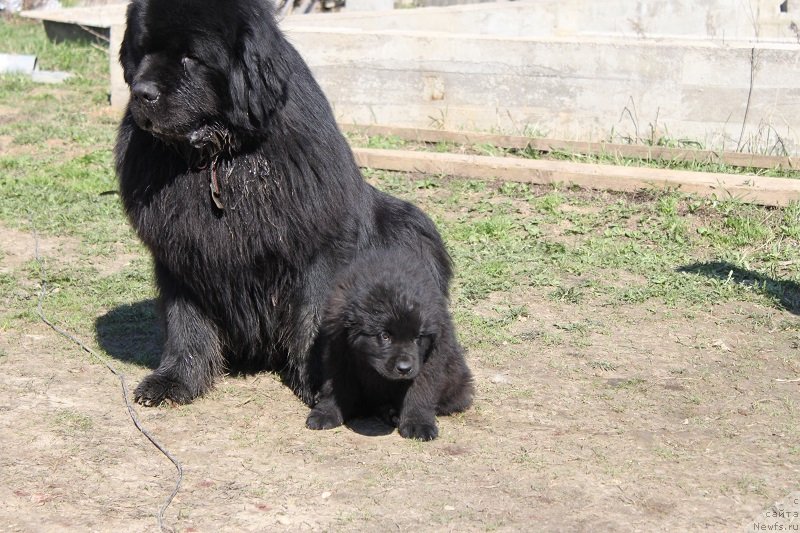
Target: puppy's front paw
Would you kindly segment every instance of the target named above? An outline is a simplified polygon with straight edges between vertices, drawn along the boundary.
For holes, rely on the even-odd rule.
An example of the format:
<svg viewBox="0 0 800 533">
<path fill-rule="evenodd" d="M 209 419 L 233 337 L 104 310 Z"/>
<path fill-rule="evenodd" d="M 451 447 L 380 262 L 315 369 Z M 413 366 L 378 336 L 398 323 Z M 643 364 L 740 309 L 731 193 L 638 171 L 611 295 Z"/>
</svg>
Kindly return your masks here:
<svg viewBox="0 0 800 533">
<path fill-rule="evenodd" d="M 398 428 L 399 432 L 402 437 L 424 441 L 431 441 L 438 437 L 438 428 L 435 421 L 406 420 L 400 423 Z"/>
<path fill-rule="evenodd" d="M 393 406 L 389 405 L 382 405 L 376 409 L 376 416 L 382 421 L 386 424 L 393 427 L 397 427 L 399 423 L 399 414 L 397 410 Z"/>
<path fill-rule="evenodd" d="M 134 401 L 145 406 L 155 406 L 165 403 L 187 404 L 191 402 L 194 398 L 187 386 L 180 382 L 169 377 L 156 373 L 152 373 L 143 379 L 141 383 L 137 386 L 134 392 Z"/>
<path fill-rule="evenodd" d="M 313 430 L 320 430 L 331 429 L 340 426 L 343 422 L 341 414 L 318 406 L 312 409 L 307 418 L 306 423 L 306 427 Z"/>
</svg>

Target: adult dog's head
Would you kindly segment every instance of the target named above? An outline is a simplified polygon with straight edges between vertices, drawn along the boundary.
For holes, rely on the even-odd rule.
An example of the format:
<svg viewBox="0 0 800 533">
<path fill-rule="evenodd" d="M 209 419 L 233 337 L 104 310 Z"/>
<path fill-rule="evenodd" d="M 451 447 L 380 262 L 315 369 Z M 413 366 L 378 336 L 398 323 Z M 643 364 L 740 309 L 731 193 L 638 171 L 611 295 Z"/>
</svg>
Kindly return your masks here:
<svg viewBox="0 0 800 533">
<path fill-rule="evenodd" d="M 418 375 L 427 358 L 435 347 L 446 312 L 444 299 L 429 273 L 410 256 L 398 253 L 376 252 L 356 261 L 337 284 L 330 301 L 323 328 L 329 335 L 340 336 L 347 345 L 347 351 L 357 364 L 371 368 L 385 380 L 412 380 Z"/>
<path fill-rule="evenodd" d="M 268 0 L 134 0 L 128 7 L 126 29 L 120 53 L 125 79 L 131 90 L 129 110 L 138 127 L 164 140 L 174 143 L 186 143 L 198 149 L 229 148 L 243 137 L 257 135 L 264 130 L 271 115 L 285 103 L 287 82 L 291 73 L 288 63 L 293 51 L 278 30 Z"/>
</svg>

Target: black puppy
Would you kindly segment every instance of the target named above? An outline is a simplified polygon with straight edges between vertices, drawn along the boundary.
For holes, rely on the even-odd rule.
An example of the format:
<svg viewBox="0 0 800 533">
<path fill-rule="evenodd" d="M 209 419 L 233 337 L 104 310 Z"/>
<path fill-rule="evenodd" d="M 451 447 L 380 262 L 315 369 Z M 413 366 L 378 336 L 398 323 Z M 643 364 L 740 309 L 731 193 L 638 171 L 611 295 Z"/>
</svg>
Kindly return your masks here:
<svg viewBox="0 0 800 533">
<path fill-rule="evenodd" d="M 389 250 L 375 250 L 359 258 L 341 273 L 326 308 L 321 334 L 324 380 L 318 401 L 307 418 L 307 427 L 314 429 L 331 429 L 356 416 L 377 414 L 395 424 L 403 437 L 430 441 L 439 435 L 435 415 L 446 415 L 465 410 L 472 403 L 473 391 L 472 378 L 455 335 L 445 296 L 435 281 L 434 275 L 411 249 L 394 248 Z"/>
</svg>

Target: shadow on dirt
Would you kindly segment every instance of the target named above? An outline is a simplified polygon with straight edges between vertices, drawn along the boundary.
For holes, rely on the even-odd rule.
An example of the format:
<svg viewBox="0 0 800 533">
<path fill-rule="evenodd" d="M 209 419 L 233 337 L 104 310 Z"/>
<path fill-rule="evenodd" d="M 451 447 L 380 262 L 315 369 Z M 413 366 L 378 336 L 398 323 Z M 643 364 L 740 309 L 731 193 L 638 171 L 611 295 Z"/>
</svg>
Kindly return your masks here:
<svg viewBox="0 0 800 533">
<path fill-rule="evenodd" d="M 98 342 L 103 349 L 110 355 L 119 360 L 155 369 L 159 363 L 162 341 L 161 330 L 158 320 L 156 301 L 151 299 L 115 308 L 96 319 L 95 326 Z"/>
<path fill-rule="evenodd" d="M 773 298 L 784 308 L 794 314 L 800 314 L 800 285 L 794 281 L 786 280 L 778 280 L 757 272 L 741 268 L 727 262 L 719 261 L 715 262 L 697 263 L 680 267 L 676 270 L 683 272 L 697 274 L 723 281 L 750 287 L 761 293 Z"/>
<path fill-rule="evenodd" d="M 376 436 L 385 436 L 394 432 L 395 428 L 382 421 L 379 417 L 369 417 L 367 418 L 359 418 L 350 420 L 346 422 L 345 426 L 352 431 L 363 436 L 375 437 Z"/>
<path fill-rule="evenodd" d="M 95 326 L 98 343 L 109 355 L 118 360 L 139 365 L 153 370 L 157 368 L 160 358 L 163 341 L 156 300 L 152 299 L 117 307 L 96 319 Z M 391 435 L 397 429 L 377 417 L 366 417 L 350 420 L 345 424 L 348 429 L 360 435 L 372 437 Z M 237 368 L 229 372 L 231 376 L 250 375 L 266 370 L 257 368 L 247 369 Z"/>
</svg>

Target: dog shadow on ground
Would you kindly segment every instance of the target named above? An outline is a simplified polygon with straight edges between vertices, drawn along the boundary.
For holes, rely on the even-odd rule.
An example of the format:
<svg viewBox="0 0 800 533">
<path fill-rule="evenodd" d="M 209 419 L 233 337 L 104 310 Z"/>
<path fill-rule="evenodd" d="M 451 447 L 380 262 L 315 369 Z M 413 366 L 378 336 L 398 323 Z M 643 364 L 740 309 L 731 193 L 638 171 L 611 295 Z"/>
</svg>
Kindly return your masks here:
<svg viewBox="0 0 800 533">
<path fill-rule="evenodd" d="M 394 427 L 389 425 L 378 417 L 369 417 L 365 418 L 360 418 L 349 420 L 345 423 L 346 427 L 359 435 L 373 437 L 390 435 L 395 431 Z"/>
<path fill-rule="evenodd" d="M 676 271 L 701 275 L 718 280 L 750 287 L 773 298 L 785 309 L 793 314 L 800 315 L 800 284 L 790 280 L 782 280 L 773 278 L 758 272 L 738 267 L 730 263 L 722 261 L 714 261 L 715 262 L 696 263 L 679 267 Z"/>
<path fill-rule="evenodd" d="M 158 366 L 162 343 L 162 335 L 155 300 L 151 299 L 132 304 L 124 305 L 114 308 L 95 320 L 95 329 L 98 343 L 103 350 L 114 358 L 126 362 L 154 369 Z"/>
<path fill-rule="evenodd" d="M 132 304 L 119 306 L 96 319 L 95 327 L 98 343 L 103 350 L 115 359 L 149 368 L 153 370 L 158 367 L 163 341 L 156 300 L 151 299 Z M 350 420 L 346 423 L 346 427 L 355 433 L 365 436 L 387 436 L 396 430 L 377 416 Z M 231 375 L 254 374 L 256 370 L 248 371 L 238 370 Z"/>
</svg>

